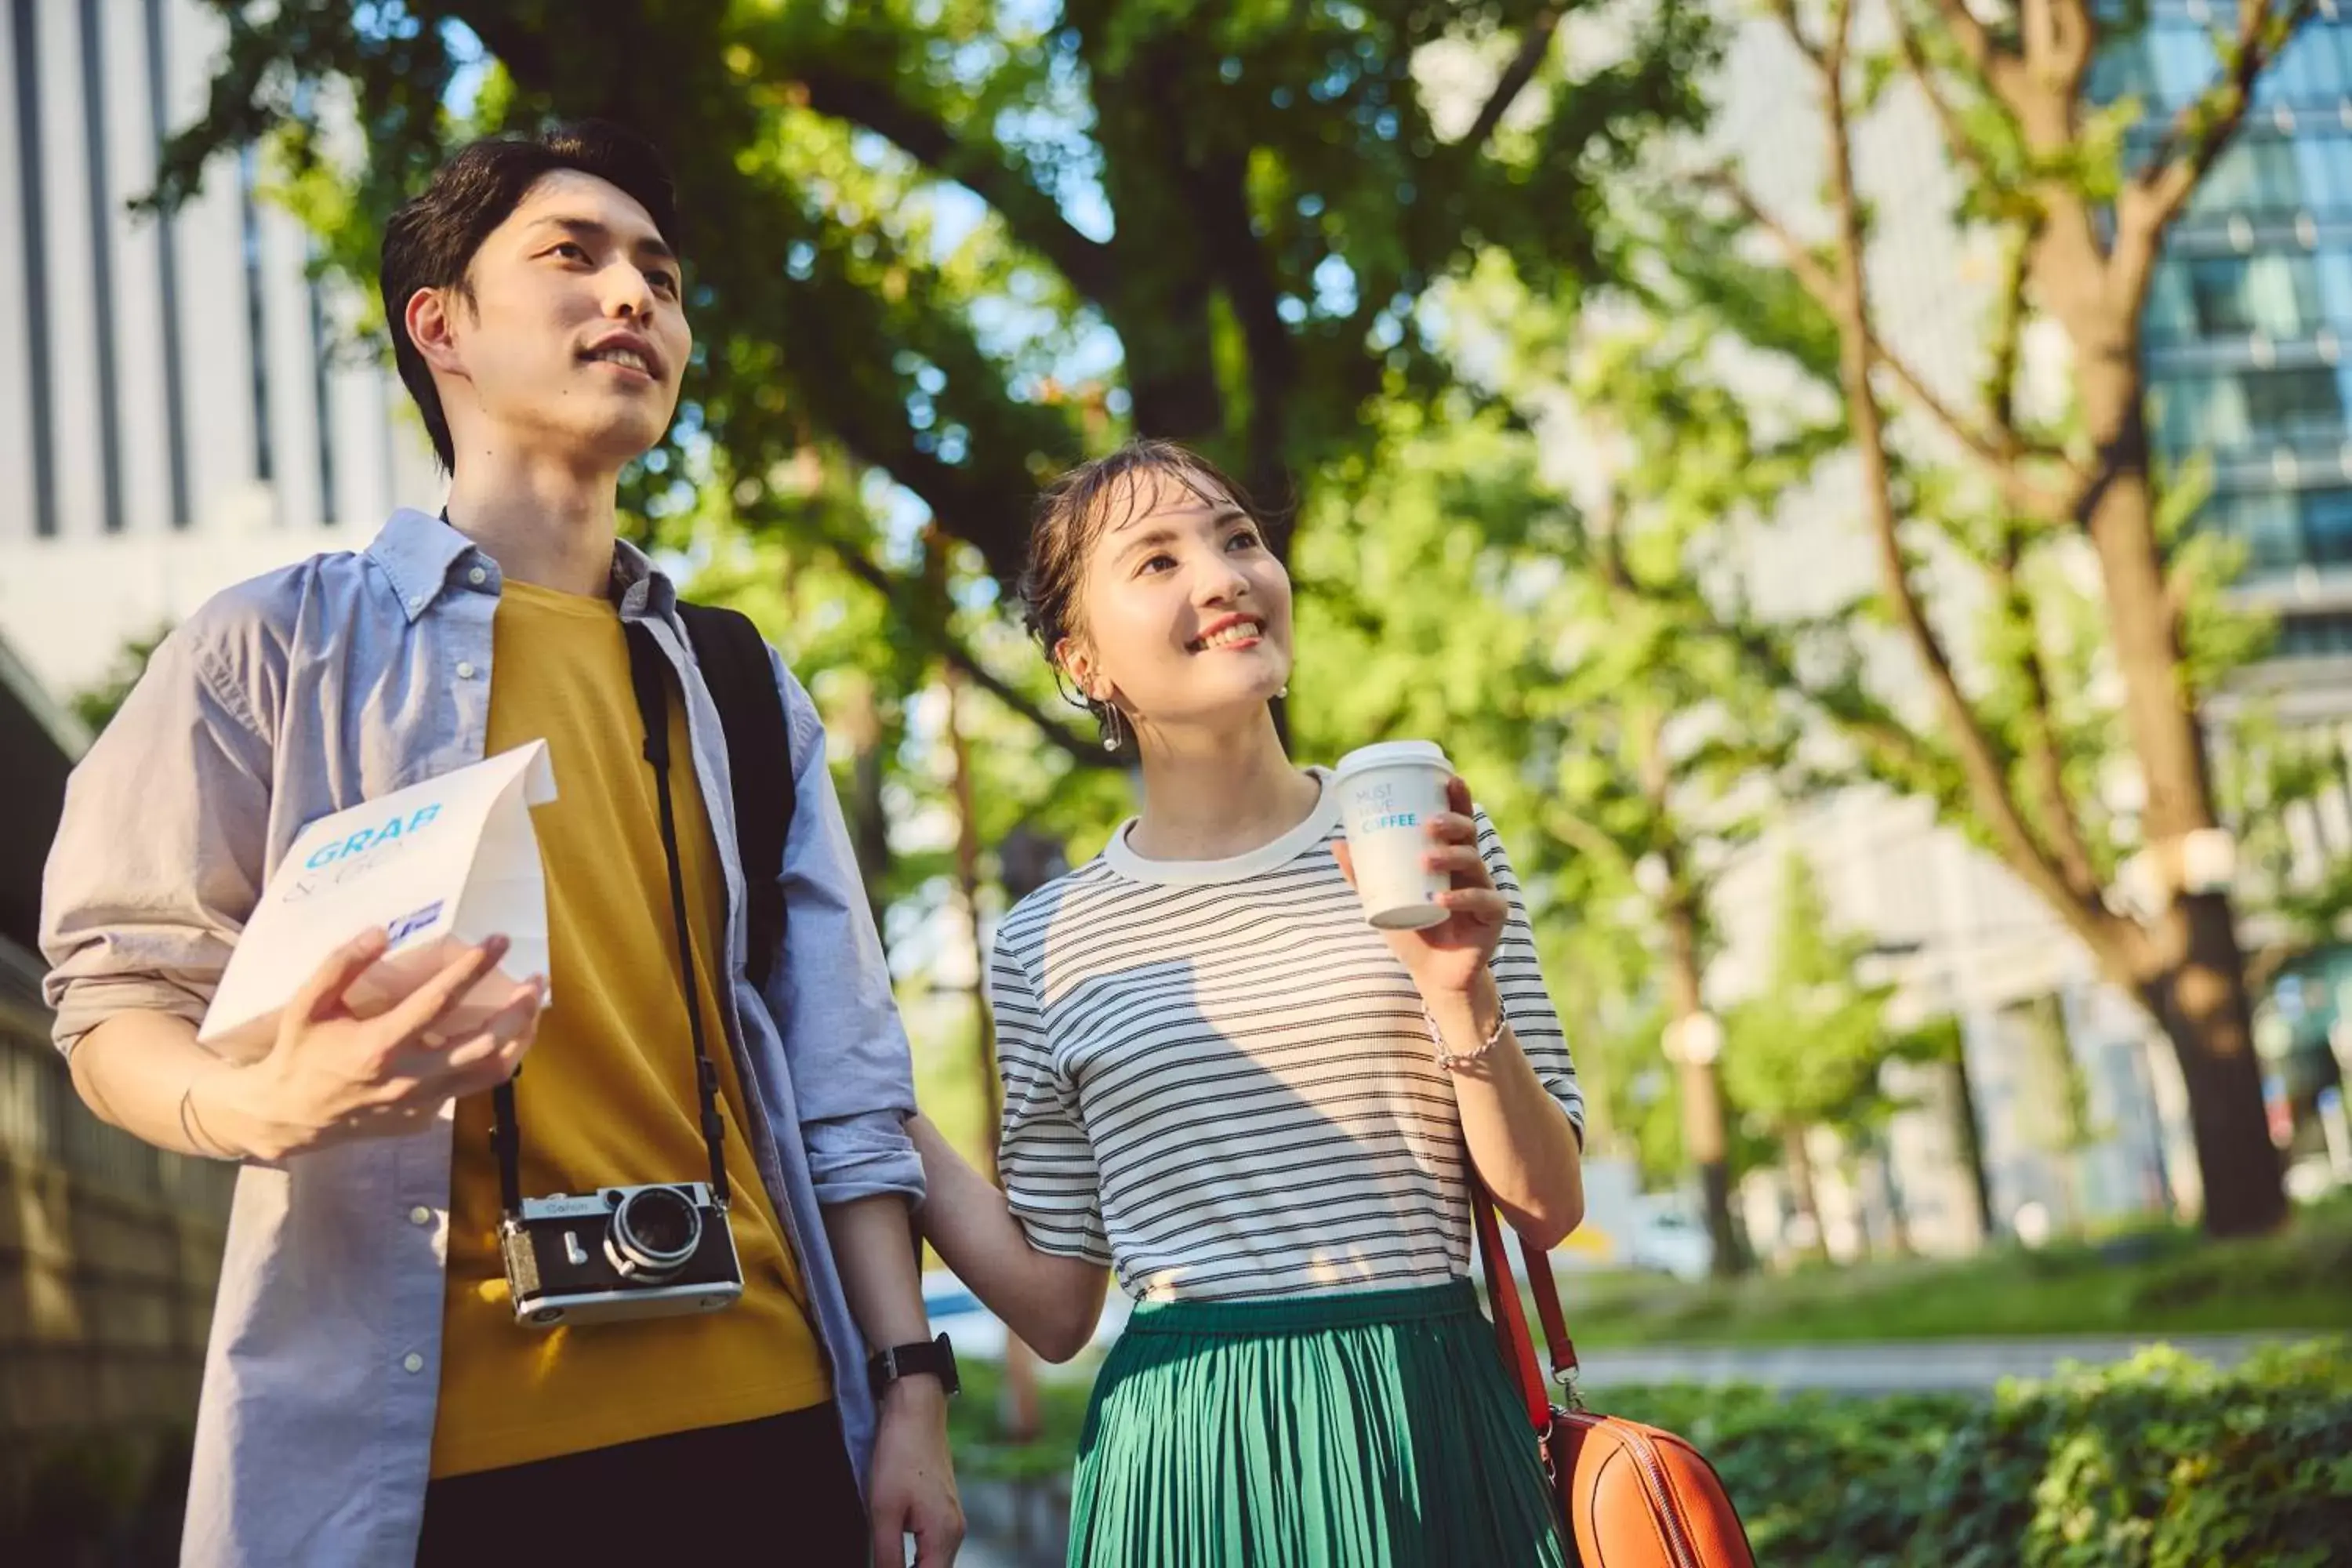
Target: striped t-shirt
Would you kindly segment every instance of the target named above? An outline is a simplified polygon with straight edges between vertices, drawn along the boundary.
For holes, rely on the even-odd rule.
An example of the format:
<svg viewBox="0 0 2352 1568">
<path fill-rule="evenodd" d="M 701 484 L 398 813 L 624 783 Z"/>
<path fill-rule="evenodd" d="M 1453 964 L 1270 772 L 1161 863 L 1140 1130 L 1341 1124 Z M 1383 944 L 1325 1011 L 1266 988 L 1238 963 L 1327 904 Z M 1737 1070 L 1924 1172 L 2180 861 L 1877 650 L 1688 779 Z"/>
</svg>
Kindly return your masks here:
<svg viewBox="0 0 2352 1568">
<path fill-rule="evenodd" d="M 1149 861 L 1128 848 L 1123 826 L 1102 855 L 1021 901 L 1000 924 L 989 976 L 1005 1093 L 999 1168 L 1011 1207 L 1039 1250 L 1114 1266 L 1123 1289 L 1139 1299 L 1233 1299 L 1439 1284 L 1468 1272 L 1470 1226 L 1458 1110 L 1449 1073 L 1439 1067 L 1417 990 L 1379 931 L 1370 927 L 1330 849 L 1340 832 L 1337 792 L 1318 770 L 1325 793 L 1307 820 L 1269 845 L 1215 863 Z M 1538 1077 L 1581 1134 L 1583 1102 L 1561 1029 L 1543 984 L 1517 885 L 1492 825 L 1479 815 L 1480 849 L 1512 912 L 1493 964 L 1507 1016 Z"/>
</svg>

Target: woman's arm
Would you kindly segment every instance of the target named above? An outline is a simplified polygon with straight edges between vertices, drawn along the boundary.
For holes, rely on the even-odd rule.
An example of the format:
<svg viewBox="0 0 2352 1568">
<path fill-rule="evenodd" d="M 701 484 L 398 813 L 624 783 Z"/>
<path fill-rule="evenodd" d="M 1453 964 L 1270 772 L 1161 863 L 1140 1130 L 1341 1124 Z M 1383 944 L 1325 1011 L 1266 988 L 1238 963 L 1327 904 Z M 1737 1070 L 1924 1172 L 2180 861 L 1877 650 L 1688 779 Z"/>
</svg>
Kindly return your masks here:
<svg viewBox="0 0 2352 1568">
<path fill-rule="evenodd" d="M 1467 994 L 1430 1004 L 1430 1012 L 1449 1053 L 1474 1052 L 1500 1023 L 1500 1037 L 1492 1047 L 1451 1070 L 1465 1135 L 1473 1163 L 1509 1223 L 1530 1243 L 1546 1249 L 1558 1246 L 1581 1223 L 1585 1206 L 1579 1137 L 1565 1111 L 1539 1079 L 1505 1016 L 1492 974 L 1482 972 Z"/>
<path fill-rule="evenodd" d="M 917 1218 L 925 1237 L 962 1282 L 1037 1353 L 1052 1363 L 1067 1362 L 1085 1347 L 1099 1320 L 1110 1271 L 1099 1264 L 1037 1250 L 1009 1207 L 1004 1194 L 964 1160 L 927 1118 L 918 1114 L 906 1124 L 923 1163 L 927 1196 Z"/>
<path fill-rule="evenodd" d="M 1533 943 L 1523 915 L 1496 879 L 1496 865 L 1508 869 L 1496 842 L 1495 867 L 1487 864 L 1475 808 L 1465 783 L 1456 777 L 1449 785 L 1449 809 L 1428 824 L 1427 866 L 1452 875 L 1453 887 L 1437 898 L 1451 918 L 1423 931 L 1386 932 L 1389 944 L 1411 974 L 1450 1063 L 1449 1069 L 1471 1161 L 1511 1225 L 1529 1242 L 1549 1249 L 1571 1234 L 1584 1215 L 1580 1133 L 1560 1095 L 1543 1080 L 1512 1025 L 1495 970 L 1500 948 L 1523 980 L 1533 972 Z M 1564 1052 L 1549 1047 L 1567 1099 L 1575 1100 L 1572 1073 Z M 1548 1001 L 1533 1009 L 1552 1038 L 1558 1036 Z M 1334 851 L 1352 881 L 1352 863 L 1343 840 Z"/>
</svg>

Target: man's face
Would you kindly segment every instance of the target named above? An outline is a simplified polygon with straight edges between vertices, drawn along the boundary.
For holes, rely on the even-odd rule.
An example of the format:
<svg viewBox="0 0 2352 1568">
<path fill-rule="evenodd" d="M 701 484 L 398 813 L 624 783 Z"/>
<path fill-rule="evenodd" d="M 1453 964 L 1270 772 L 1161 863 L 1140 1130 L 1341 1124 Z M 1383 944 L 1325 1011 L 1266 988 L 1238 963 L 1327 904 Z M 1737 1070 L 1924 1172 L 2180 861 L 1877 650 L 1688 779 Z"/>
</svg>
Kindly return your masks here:
<svg viewBox="0 0 2352 1568">
<path fill-rule="evenodd" d="M 474 416 L 463 418 L 451 406 L 451 426 L 460 464 L 468 444 L 534 447 L 616 468 L 658 442 L 673 416 L 692 339 L 681 304 L 679 264 L 643 206 L 614 184 L 568 169 L 542 177 L 482 244 L 467 269 L 472 303 L 444 290 L 447 353 L 430 356 L 443 375 L 445 408 L 469 394 Z"/>
</svg>

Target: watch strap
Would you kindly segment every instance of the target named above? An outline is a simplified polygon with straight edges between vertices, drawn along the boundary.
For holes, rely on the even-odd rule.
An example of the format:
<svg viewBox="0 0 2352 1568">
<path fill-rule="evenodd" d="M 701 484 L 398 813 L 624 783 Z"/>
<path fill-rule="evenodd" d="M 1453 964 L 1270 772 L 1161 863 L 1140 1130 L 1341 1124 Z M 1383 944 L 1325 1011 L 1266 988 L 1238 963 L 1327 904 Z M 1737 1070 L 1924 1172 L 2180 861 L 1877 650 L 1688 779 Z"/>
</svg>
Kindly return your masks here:
<svg viewBox="0 0 2352 1568">
<path fill-rule="evenodd" d="M 869 1363 L 869 1375 L 874 1392 L 878 1395 L 892 1384 L 910 1375 L 929 1374 L 939 1377 L 945 1392 L 951 1395 L 960 1391 L 960 1378 L 949 1336 L 942 1331 L 933 1341 L 892 1346 L 876 1354 Z"/>
</svg>

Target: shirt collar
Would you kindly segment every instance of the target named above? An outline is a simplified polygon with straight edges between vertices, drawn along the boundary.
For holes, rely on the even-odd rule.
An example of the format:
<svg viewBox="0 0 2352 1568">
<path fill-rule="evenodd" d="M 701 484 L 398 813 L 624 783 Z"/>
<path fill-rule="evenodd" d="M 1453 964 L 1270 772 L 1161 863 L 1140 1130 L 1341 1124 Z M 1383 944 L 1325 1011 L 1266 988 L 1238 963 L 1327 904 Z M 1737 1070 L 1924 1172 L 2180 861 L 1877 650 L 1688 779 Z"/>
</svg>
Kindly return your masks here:
<svg viewBox="0 0 2352 1568">
<path fill-rule="evenodd" d="M 454 567 L 471 558 L 486 570 L 485 589 L 496 594 L 501 583 L 497 563 L 440 516 L 405 508 L 396 510 L 369 547 L 367 554 L 385 573 L 410 623 L 416 621 L 439 596 Z M 616 541 L 610 593 L 625 619 L 670 618 L 676 601 L 675 585 L 640 549 L 625 541 Z"/>
</svg>

